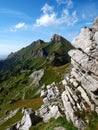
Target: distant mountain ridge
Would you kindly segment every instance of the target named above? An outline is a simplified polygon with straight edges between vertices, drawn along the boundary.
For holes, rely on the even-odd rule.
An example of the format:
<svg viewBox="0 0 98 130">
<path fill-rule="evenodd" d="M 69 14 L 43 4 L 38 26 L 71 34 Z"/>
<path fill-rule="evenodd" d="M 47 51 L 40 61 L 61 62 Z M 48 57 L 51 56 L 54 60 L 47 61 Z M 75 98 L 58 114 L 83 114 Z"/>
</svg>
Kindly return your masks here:
<svg viewBox="0 0 98 130">
<path fill-rule="evenodd" d="M 39 40 L 33 42 L 29 45 L 27 47 L 23 48 L 20 50 L 14 53 L 9 54 L 6 60 L 0 62 L 0 79 L 3 80 L 10 76 L 10 75 L 14 75 L 22 70 L 31 70 L 36 69 L 43 68 L 43 66 L 51 65 L 56 66 L 60 66 L 65 64 L 69 62 L 70 60 L 70 56 L 69 58 L 68 51 L 71 49 L 73 49 L 73 47 L 70 43 L 70 42 L 66 40 L 66 39 L 59 35 L 56 34 L 55 33 L 49 42 L 45 42 L 45 41 L 39 39 Z"/>
</svg>

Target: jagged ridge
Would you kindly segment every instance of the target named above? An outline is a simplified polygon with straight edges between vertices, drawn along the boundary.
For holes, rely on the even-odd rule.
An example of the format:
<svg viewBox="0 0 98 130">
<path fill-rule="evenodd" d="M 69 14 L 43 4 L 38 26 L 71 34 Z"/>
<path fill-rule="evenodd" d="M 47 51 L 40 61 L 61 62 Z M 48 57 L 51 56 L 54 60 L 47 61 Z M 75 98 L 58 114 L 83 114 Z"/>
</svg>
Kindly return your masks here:
<svg viewBox="0 0 98 130">
<path fill-rule="evenodd" d="M 18 73 L 22 70 L 32 70 L 41 68 L 50 64 L 51 65 L 56 66 L 60 66 L 65 64 L 69 62 L 70 60 L 70 58 L 68 54 L 68 51 L 74 47 L 67 41 L 67 40 L 60 36 L 56 34 L 55 34 L 51 40 L 50 42 L 45 42 L 41 40 L 34 41 L 31 45 L 27 46 L 28 47 L 23 48 L 17 52 L 15 53 L 11 53 L 7 58 L 5 61 L 1 61 L 0 64 L 0 79 L 1 81 L 6 79 L 7 78 L 12 75 L 16 75 L 16 73 Z"/>
</svg>

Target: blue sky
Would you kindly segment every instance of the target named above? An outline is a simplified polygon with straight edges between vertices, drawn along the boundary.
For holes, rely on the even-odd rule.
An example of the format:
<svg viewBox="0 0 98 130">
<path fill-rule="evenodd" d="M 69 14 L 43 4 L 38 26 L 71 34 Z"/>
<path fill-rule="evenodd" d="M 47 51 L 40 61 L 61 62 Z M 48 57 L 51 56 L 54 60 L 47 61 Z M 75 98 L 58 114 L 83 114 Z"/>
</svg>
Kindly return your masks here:
<svg viewBox="0 0 98 130">
<path fill-rule="evenodd" d="M 61 35 L 70 41 L 72 41 L 73 38 L 79 34 L 81 28 L 85 26 L 89 26 L 88 27 L 92 26 L 94 18 L 98 15 L 98 1 L 96 0 L 0 0 L 0 57 L 7 55 L 12 52 L 14 52 L 26 46 L 35 40 L 40 39 L 47 41 L 49 41 L 52 35 L 56 33 L 57 34 Z"/>
</svg>

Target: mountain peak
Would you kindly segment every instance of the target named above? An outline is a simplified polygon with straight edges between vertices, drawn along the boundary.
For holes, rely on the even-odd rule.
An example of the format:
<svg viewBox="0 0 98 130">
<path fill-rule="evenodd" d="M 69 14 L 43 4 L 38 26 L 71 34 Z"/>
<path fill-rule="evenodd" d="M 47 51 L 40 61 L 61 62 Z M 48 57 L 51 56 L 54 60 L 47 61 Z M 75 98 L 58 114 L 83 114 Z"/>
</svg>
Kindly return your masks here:
<svg viewBox="0 0 98 130">
<path fill-rule="evenodd" d="M 52 42 L 57 42 L 61 41 L 61 40 L 63 37 L 57 34 L 54 34 L 51 39 Z"/>
</svg>

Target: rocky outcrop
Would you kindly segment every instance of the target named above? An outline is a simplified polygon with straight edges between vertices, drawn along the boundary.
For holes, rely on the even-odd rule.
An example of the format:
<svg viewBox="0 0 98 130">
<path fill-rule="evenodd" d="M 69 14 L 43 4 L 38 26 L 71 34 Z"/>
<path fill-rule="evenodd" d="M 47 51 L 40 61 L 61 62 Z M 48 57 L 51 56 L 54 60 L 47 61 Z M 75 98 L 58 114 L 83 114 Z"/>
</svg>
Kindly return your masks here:
<svg viewBox="0 0 98 130">
<path fill-rule="evenodd" d="M 98 25 L 98 21 L 97 23 L 98 17 L 96 20 L 95 18 L 94 27 L 92 28 L 85 28 L 81 29 L 80 35 L 76 38 L 75 38 L 72 43 L 77 48 L 68 52 L 71 57 L 71 62 L 73 66 L 70 76 L 68 77 L 62 82 L 65 87 L 65 91 L 62 94 L 62 98 L 64 106 L 64 109 L 67 119 L 72 121 L 74 125 L 80 129 L 84 129 L 88 121 L 86 121 L 86 114 L 83 121 L 82 119 L 81 121 L 81 117 L 79 117 L 79 114 L 85 111 L 91 112 L 89 111 L 95 111 L 98 113 L 98 72 L 98 33 L 97 29 Z"/>
<path fill-rule="evenodd" d="M 71 58 L 71 62 L 73 66 L 73 67 L 69 75 L 70 76 L 65 76 L 65 79 L 59 84 L 52 84 L 47 86 L 47 90 L 46 91 L 44 90 L 41 91 L 41 95 L 43 98 L 44 105 L 39 109 L 39 114 L 43 119 L 44 121 L 48 121 L 51 117 L 55 117 L 53 118 L 60 117 L 61 113 L 65 113 L 66 117 L 68 121 L 72 121 L 75 126 L 80 130 L 84 130 L 86 126 L 89 122 L 89 119 L 87 118 L 87 114 L 84 113 L 88 113 L 92 111 L 96 111 L 97 114 L 98 112 L 98 16 L 95 20 L 93 28 L 88 28 L 86 27 L 82 29 L 78 37 L 74 39 L 72 43 L 75 47 L 76 48 L 68 52 Z M 55 115 L 55 113 L 60 113 L 59 116 Z M 56 35 L 56 40 L 58 41 L 59 39 Z M 53 111 L 51 110 L 52 108 L 53 110 Z"/>
<path fill-rule="evenodd" d="M 59 36 L 61 35 L 56 34 L 55 33 L 51 39 L 52 42 L 60 42 L 62 38 L 63 40 L 63 37 Z"/>
<path fill-rule="evenodd" d="M 48 54 L 47 53 L 45 49 L 44 48 L 40 48 L 40 49 L 36 51 L 32 51 L 31 55 L 35 57 L 43 57 L 41 58 L 45 57 L 46 58 Z"/>
<path fill-rule="evenodd" d="M 39 122 L 43 120 L 42 119 L 36 115 L 34 111 L 30 108 L 24 108 L 23 110 L 22 108 L 22 113 L 23 115 L 22 120 L 17 123 L 6 130 L 29 130 L 32 125 L 34 125 Z"/>
<path fill-rule="evenodd" d="M 69 54 L 71 56 L 72 62 L 74 68 L 72 70 L 71 74 L 75 77 L 77 81 L 81 83 L 82 86 L 88 94 L 89 95 L 91 96 L 91 101 L 92 99 L 95 104 L 97 108 L 98 104 L 98 99 L 97 101 L 98 93 L 98 30 L 97 32 L 98 26 L 98 18 L 96 18 L 94 23 L 94 27 L 91 29 L 87 28 L 83 28 L 81 31 L 80 35 L 73 41 L 73 44 L 75 44 L 76 50 L 70 51 Z M 96 28 L 96 32 L 95 30 Z"/>
<path fill-rule="evenodd" d="M 40 83 L 40 81 L 44 74 L 44 69 L 40 69 L 42 70 L 34 71 L 30 76 L 30 78 L 33 78 L 33 80 L 32 84 L 35 84 L 33 85 L 38 86 Z"/>
<path fill-rule="evenodd" d="M 44 104 L 41 106 L 41 108 L 37 111 L 37 115 L 40 115 L 38 116 L 42 117 L 44 122 L 48 122 L 50 118 L 55 118 L 56 119 L 61 116 L 60 109 L 63 109 L 60 93 L 58 86 L 58 84 L 52 83 L 51 85 L 47 85 L 47 89 L 46 90 L 44 89 L 41 90 L 41 96 L 43 99 Z"/>
</svg>

